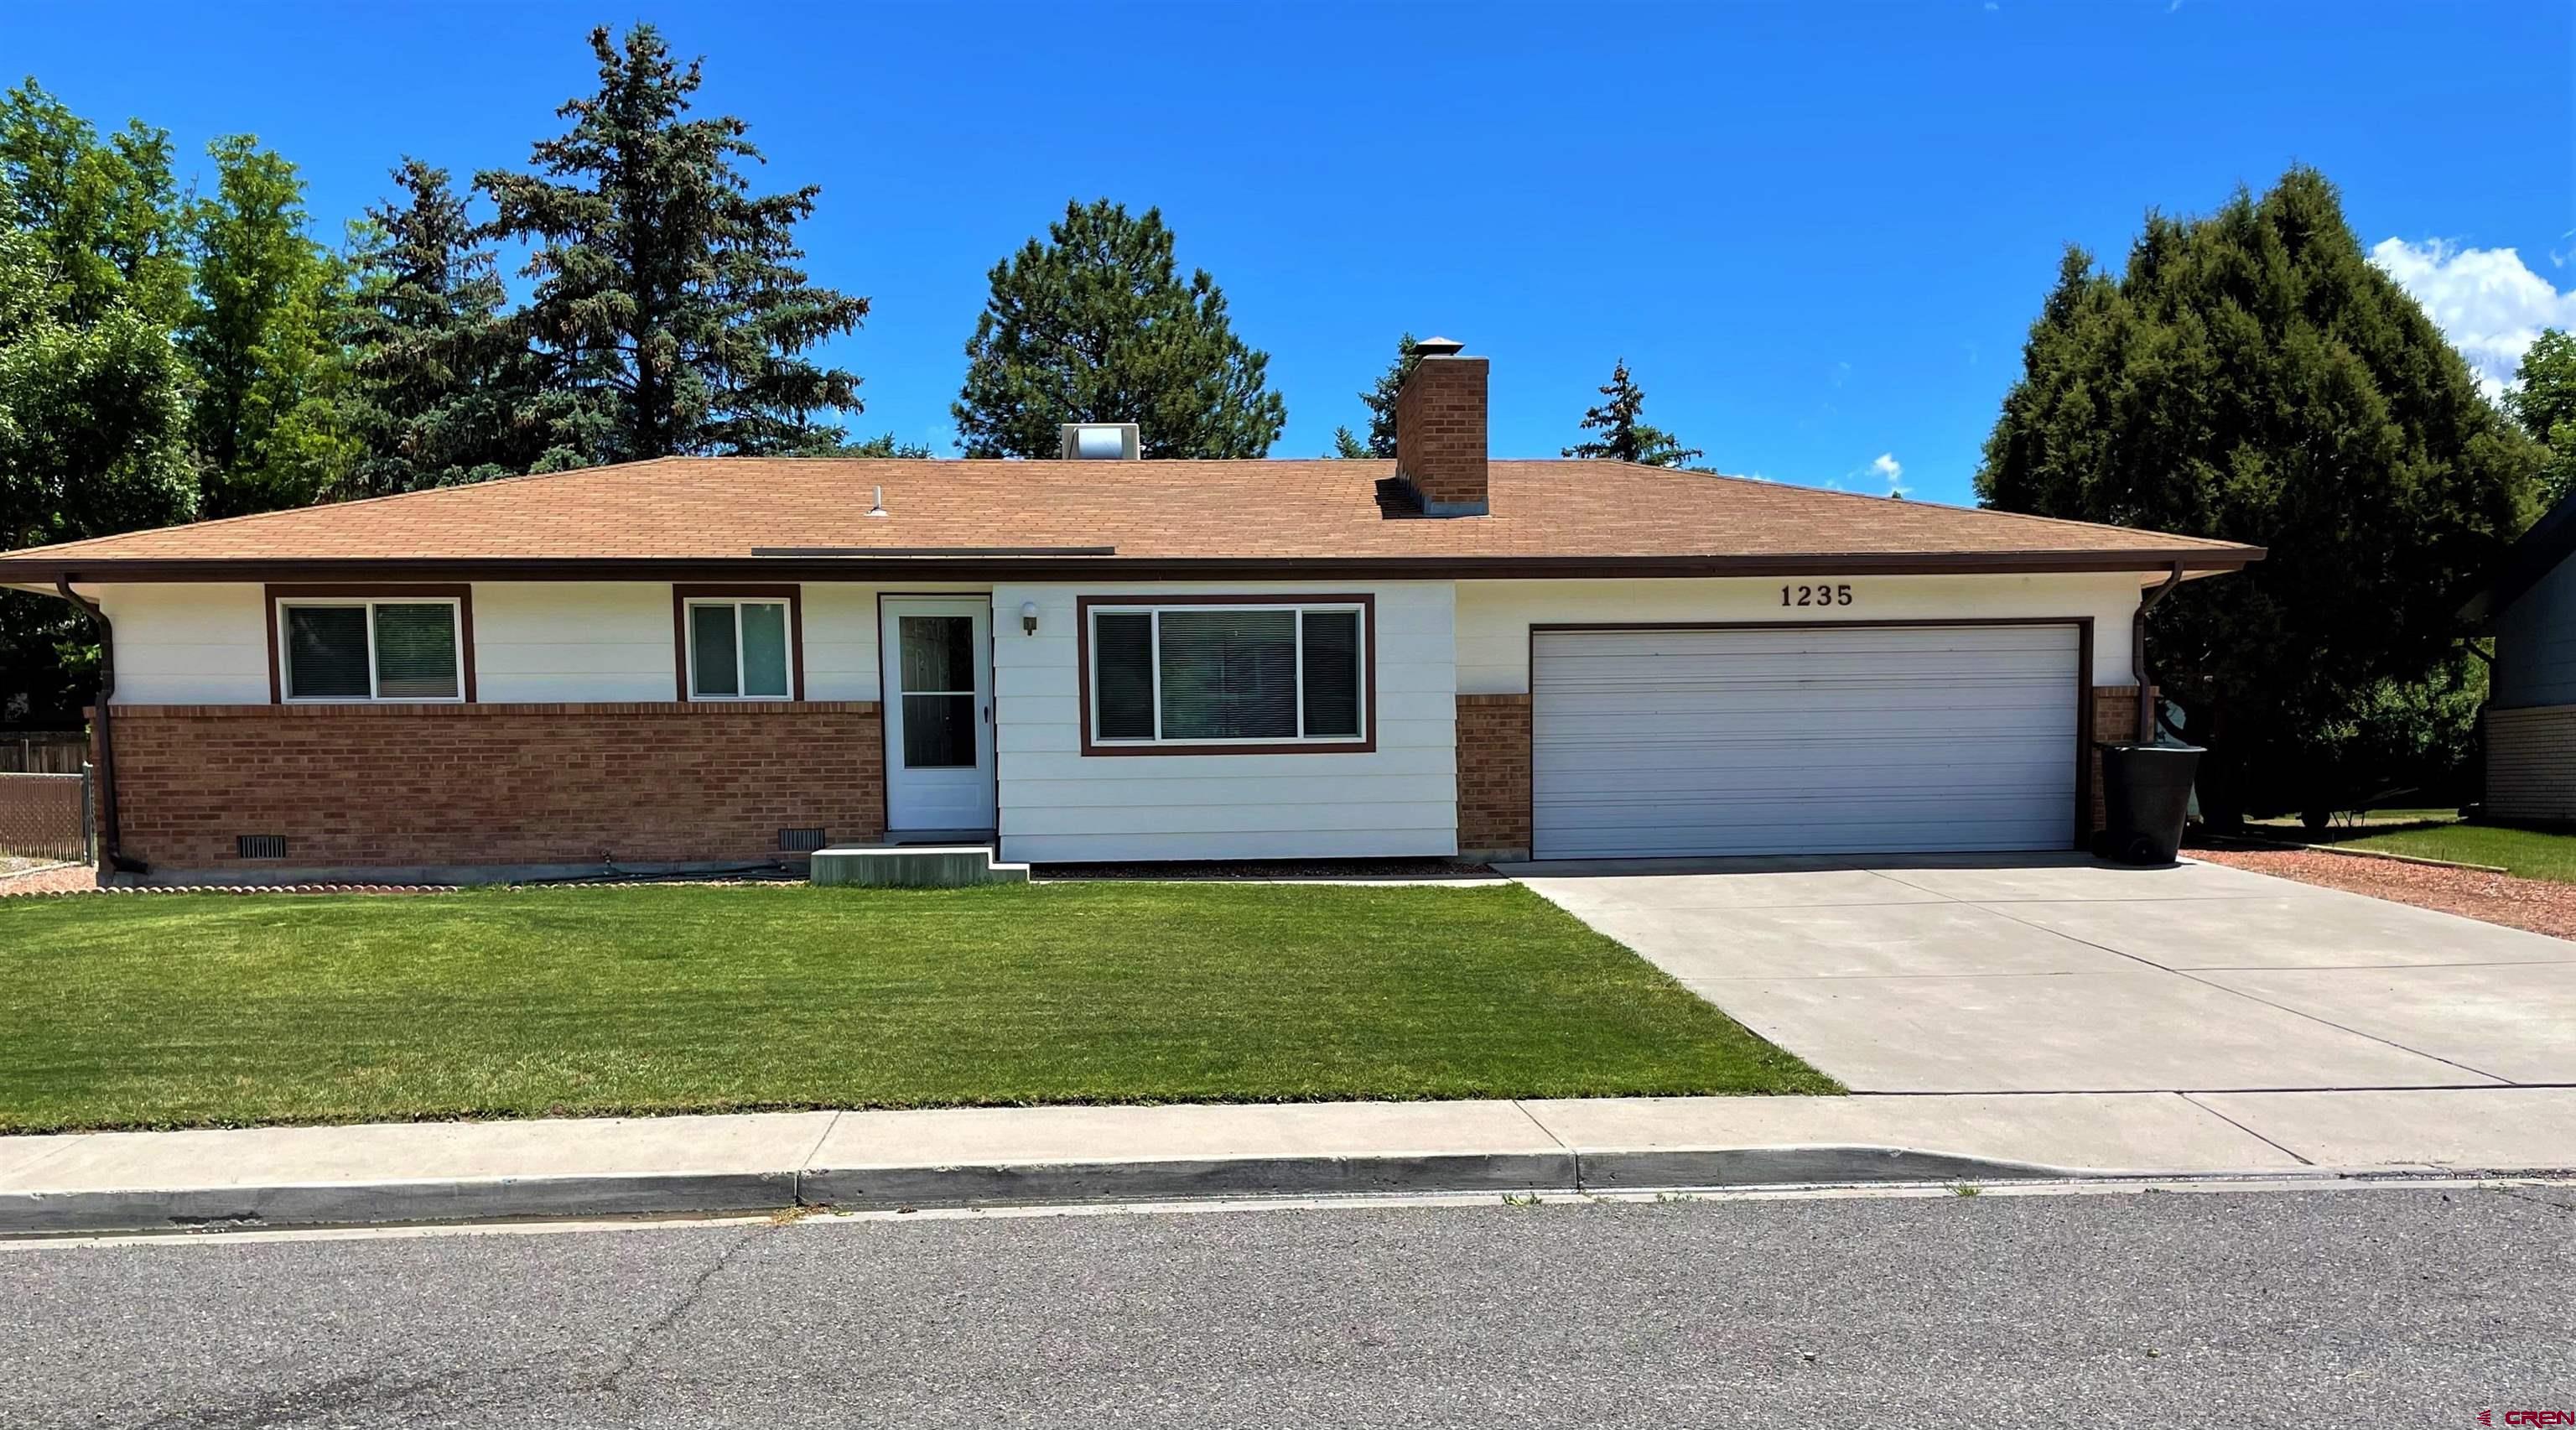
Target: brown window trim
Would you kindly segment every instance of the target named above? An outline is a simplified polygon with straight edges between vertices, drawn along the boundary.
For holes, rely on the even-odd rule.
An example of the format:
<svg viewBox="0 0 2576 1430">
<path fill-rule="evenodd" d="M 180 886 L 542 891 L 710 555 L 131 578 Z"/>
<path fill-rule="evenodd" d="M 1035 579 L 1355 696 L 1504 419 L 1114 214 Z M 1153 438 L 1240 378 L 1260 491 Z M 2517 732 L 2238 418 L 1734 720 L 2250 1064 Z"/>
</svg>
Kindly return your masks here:
<svg viewBox="0 0 2576 1430">
<path fill-rule="evenodd" d="M 1232 595 L 1106 595 L 1077 597 L 1077 649 L 1081 756 L 1318 755 L 1373 753 L 1377 747 L 1377 663 L 1373 593 L 1291 593 Z M 1362 671 L 1363 737 L 1355 741 L 1225 744 L 1097 743 L 1093 735 L 1092 671 L 1089 648 L 1092 609 L 1103 606 L 1185 607 L 1194 605 L 1326 606 L 1355 605 L 1360 608 L 1364 657 Z"/>
<path fill-rule="evenodd" d="M 421 597 L 457 600 L 459 617 L 458 646 L 463 702 L 471 705 L 478 700 L 471 584 L 268 584 L 263 587 L 264 620 L 267 638 L 270 704 L 284 705 L 278 612 L 280 601 L 365 598 L 382 600 Z M 389 704 L 420 702 L 372 699 L 347 703 Z"/>
<path fill-rule="evenodd" d="M 687 607 L 690 600 L 720 600 L 785 601 L 788 607 L 791 667 L 791 702 L 806 700 L 805 651 L 800 584 L 679 584 L 672 585 L 675 644 L 675 683 L 679 702 L 719 704 L 764 703 L 758 696 L 747 702 L 741 697 L 693 697 L 689 687 L 689 659 Z"/>
</svg>

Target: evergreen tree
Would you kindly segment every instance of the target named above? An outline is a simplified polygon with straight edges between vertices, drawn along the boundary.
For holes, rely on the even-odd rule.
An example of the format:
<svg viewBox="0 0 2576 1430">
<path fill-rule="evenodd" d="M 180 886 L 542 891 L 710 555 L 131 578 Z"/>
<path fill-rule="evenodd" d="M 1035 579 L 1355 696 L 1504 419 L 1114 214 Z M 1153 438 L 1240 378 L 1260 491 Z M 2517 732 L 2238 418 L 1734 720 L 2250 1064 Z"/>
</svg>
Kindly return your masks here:
<svg viewBox="0 0 2576 1430">
<path fill-rule="evenodd" d="M 2319 814 L 2344 805 L 2364 782 L 2339 755 L 2358 739 L 2395 747 L 2441 743 L 2369 734 L 2365 724 L 2442 704 L 2386 687 L 2456 684 L 2458 598 L 2529 520 L 2539 452 L 2480 396 L 2469 370 L 2417 305 L 2363 255 L 2330 184 L 2313 169 L 2295 168 L 2259 200 L 2241 190 L 2216 214 L 2193 220 L 2151 214 L 2120 275 L 2096 271 L 2085 253 L 2071 249 L 2024 349 L 2024 374 L 2008 394 L 1976 480 L 1981 501 L 1994 508 L 2258 543 L 2270 554 L 2243 572 L 2183 585 L 2151 614 L 2152 673 L 2196 742 L 2209 746 L 2200 791 L 2204 813 L 2225 828 L 2250 808 Z"/>
<path fill-rule="evenodd" d="M 392 173 L 402 198 L 370 208 L 360 230 L 356 293 L 349 337 L 356 377 L 347 420 L 363 451 L 334 495 L 378 495 L 526 472 L 547 454 L 546 430 L 534 410 L 536 363 L 516 325 L 504 315 L 506 294 L 494 262 L 445 170 L 409 158 Z"/>
<path fill-rule="evenodd" d="M 1643 392 L 1632 380 L 1623 358 L 1616 361 L 1611 382 L 1597 390 L 1608 400 L 1586 411 L 1580 428 L 1600 432 L 1600 437 L 1562 449 L 1562 456 L 1611 460 L 1661 467 L 1683 467 L 1704 454 L 1700 449 L 1684 448 L 1674 436 L 1642 421 Z"/>
<path fill-rule="evenodd" d="M 1088 206 L 1069 201 L 1064 218 L 991 270 L 989 301 L 966 348 L 970 363 L 960 398 L 953 406 L 961 448 L 969 457 L 1054 457 L 1060 423 L 1137 421 L 1146 457 L 1245 458 L 1264 456 L 1285 423 L 1285 400 L 1264 388 L 1267 354 L 1249 348 L 1232 332 L 1223 295 L 1206 270 L 1196 270 L 1185 284 L 1177 275 L 1173 237 L 1154 208 L 1132 218 L 1124 207 L 1102 198 Z"/>
<path fill-rule="evenodd" d="M 1354 437 L 1347 427 L 1336 429 L 1337 456 L 1346 457 L 1392 458 L 1398 455 L 1397 426 L 1397 403 L 1403 386 L 1420 360 L 1414 335 L 1408 332 L 1401 334 L 1395 356 L 1387 371 L 1378 377 L 1371 388 L 1358 395 L 1370 414 L 1365 442 Z"/>
<path fill-rule="evenodd" d="M 2523 358 L 2518 371 L 2516 388 L 2506 395 L 2506 405 L 2527 433 L 2549 450 L 2539 481 L 2542 505 L 2552 504 L 2576 490 L 2576 339 L 2560 329 L 2545 330 Z"/>
<path fill-rule="evenodd" d="M 303 183 L 294 165 L 245 134 L 218 139 L 209 149 L 217 168 L 217 195 L 194 204 L 189 217 L 196 301 L 179 338 L 199 377 L 193 425 L 203 476 L 202 515 L 212 518 L 308 504 L 339 485 L 361 451 L 343 422 L 350 372 L 341 339 L 347 325 L 347 266 L 309 237 Z"/>
<path fill-rule="evenodd" d="M 548 363 L 546 418 L 587 461 L 637 460 L 672 454 L 757 454 L 800 450 L 816 439 L 821 414 L 859 411 L 858 376 L 804 357 L 816 344 L 859 328 L 869 301 L 809 283 L 793 230 L 814 212 L 817 186 L 753 196 L 739 166 L 761 161 L 741 119 L 690 117 L 691 98 L 703 84 L 699 60 L 679 67 L 655 27 L 640 23 L 618 45 L 604 26 L 589 36 L 599 67 L 599 90 L 562 106 L 569 132 L 533 146 L 534 174 L 486 171 L 476 179 L 498 208 L 491 234 L 536 245 L 525 274 L 537 282 L 526 319 Z"/>
</svg>

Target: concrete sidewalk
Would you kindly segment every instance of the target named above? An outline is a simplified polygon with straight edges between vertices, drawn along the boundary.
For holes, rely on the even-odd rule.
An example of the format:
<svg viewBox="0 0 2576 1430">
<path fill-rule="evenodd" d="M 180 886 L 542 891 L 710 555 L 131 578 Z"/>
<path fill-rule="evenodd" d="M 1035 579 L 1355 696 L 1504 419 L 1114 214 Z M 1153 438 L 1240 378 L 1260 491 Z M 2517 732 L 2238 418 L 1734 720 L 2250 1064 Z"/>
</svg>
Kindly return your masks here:
<svg viewBox="0 0 2576 1430">
<path fill-rule="evenodd" d="M 2528 1174 L 2576 1169 L 2576 1088 L 2465 1088 L 2386 1091 L 1967 1095 L 1009 1108 L 382 1125 L 0 1138 L 0 1234 L 677 1213 L 1299 1194 L 1544 1191 L 2081 1177 L 2303 1176 L 2400 1170 Z"/>
</svg>

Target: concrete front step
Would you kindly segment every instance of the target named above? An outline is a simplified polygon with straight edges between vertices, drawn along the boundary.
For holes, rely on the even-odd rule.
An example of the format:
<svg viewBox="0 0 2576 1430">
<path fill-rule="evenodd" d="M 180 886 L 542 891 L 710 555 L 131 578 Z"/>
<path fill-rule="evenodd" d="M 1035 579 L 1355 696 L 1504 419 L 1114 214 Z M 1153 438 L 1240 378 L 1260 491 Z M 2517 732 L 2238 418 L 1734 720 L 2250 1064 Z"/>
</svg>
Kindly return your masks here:
<svg viewBox="0 0 2576 1430">
<path fill-rule="evenodd" d="M 952 887 L 1029 882 L 1029 865 L 996 863 L 992 847 L 981 845 L 946 845 L 942 846 L 854 846 L 817 850 L 811 857 L 809 880 L 815 886 L 888 887 Z"/>
</svg>

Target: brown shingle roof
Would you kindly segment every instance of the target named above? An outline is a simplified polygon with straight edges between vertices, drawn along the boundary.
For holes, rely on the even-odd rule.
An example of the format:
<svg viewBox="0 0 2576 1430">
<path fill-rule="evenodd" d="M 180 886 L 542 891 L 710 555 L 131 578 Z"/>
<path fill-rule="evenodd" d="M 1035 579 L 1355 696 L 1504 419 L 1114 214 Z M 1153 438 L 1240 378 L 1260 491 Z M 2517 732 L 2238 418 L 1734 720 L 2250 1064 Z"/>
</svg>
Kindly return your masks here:
<svg viewBox="0 0 2576 1430">
<path fill-rule="evenodd" d="M 1499 460 L 1490 464 L 1490 517 L 1408 520 L 1382 511 L 1378 488 L 1395 466 L 1388 460 L 1155 461 L 1143 464 L 845 459 L 667 458 L 111 536 L 0 556 L 0 581 L 136 574 L 213 576 L 218 570 L 387 562 L 418 568 L 444 563 L 498 572 L 505 563 L 742 563 L 780 548 L 919 553 L 952 548 L 1115 548 L 1115 565 L 1306 561 L 1397 569 L 1604 566 L 1633 562 L 1693 569 L 1794 569 L 1799 559 L 1890 569 L 1919 559 L 1930 569 L 1979 563 L 2030 569 L 2233 567 L 2260 556 L 2259 549 L 2196 538 L 1599 461 Z M 867 516 L 872 489 L 882 486 L 887 517 Z"/>
</svg>

